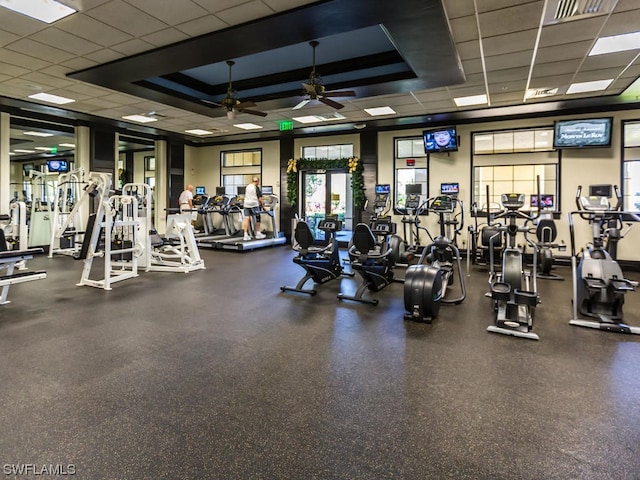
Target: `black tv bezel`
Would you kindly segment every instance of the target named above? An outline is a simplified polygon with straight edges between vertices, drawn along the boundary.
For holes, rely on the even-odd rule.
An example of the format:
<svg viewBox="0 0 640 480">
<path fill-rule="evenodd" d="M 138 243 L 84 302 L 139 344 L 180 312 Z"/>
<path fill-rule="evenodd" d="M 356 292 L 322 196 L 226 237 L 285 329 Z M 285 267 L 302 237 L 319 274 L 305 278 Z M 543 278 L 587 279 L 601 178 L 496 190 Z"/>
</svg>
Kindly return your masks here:
<svg viewBox="0 0 640 480">
<path fill-rule="evenodd" d="M 47 159 L 46 162 L 47 169 L 49 173 L 68 173 L 70 169 L 69 161 L 63 158 L 64 159 Z M 50 167 L 50 162 L 57 162 L 61 165 L 64 164 L 65 168 L 63 169 L 60 168 L 52 170 Z"/>
<path fill-rule="evenodd" d="M 554 125 L 553 148 L 559 150 L 594 148 L 611 148 L 613 135 L 614 118 L 610 116 L 606 116 L 604 117 L 593 117 L 581 119 L 567 119 L 554 121 Z M 558 135 L 557 135 L 559 126 L 570 123 L 595 121 L 595 120 L 599 121 L 604 120 L 608 121 L 609 125 L 609 132 L 607 144 L 595 144 L 597 145 L 587 144 L 574 145 L 558 144 Z"/>
<path fill-rule="evenodd" d="M 217 186 L 215 192 L 216 192 L 216 196 L 225 195 L 226 195 L 226 187 L 221 186 Z"/>
<path fill-rule="evenodd" d="M 454 152 L 459 150 L 459 138 L 457 134 L 457 126 L 450 126 L 452 127 L 437 128 L 425 130 L 422 133 L 425 153 L 429 154 L 431 153 L 435 153 Z M 428 148 L 427 135 L 443 131 L 449 131 L 450 135 L 453 140 L 455 145 L 451 147 L 451 141 L 448 147 Z"/>
</svg>

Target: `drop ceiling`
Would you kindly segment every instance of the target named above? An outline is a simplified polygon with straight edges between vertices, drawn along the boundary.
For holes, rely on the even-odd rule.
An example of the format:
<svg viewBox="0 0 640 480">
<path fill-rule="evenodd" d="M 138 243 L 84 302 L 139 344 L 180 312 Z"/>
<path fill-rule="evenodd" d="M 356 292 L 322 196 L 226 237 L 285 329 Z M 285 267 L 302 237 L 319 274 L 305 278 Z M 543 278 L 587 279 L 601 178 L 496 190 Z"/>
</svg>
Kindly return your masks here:
<svg viewBox="0 0 640 480">
<path fill-rule="evenodd" d="M 384 128 L 405 125 L 464 121 L 473 119 L 584 108 L 637 108 L 640 91 L 630 87 L 640 75 L 639 49 L 594 56 L 587 55 L 599 37 L 633 32 L 640 28 L 640 3 L 636 0 L 510 0 L 329 0 L 325 1 L 291 0 L 63 0 L 80 11 L 49 26 L 5 9 L 0 9 L 0 107 L 13 111 L 23 109 L 83 121 L 103 120 L 133 132 L 180 135 L 193 142 L 201 139 L 184 131 L 199 128 L 213 132 L 203 141 L 220 141 L 248 136 L 234 124 L 248 122 L 261 126 L 260 135 L 277 133 L 281 121 L 304 115 L 332 116 L 336 110 L 320 102 L 311 102 L 299 110 L 291 110 L 303 97 L 302 87 L 312 69 L 311 40 L 318 40 L 316 64 L 327 90 L 353 90 L 357 96 L 339 98 L 341 119 L 309 126 L 293 121 L 298 132 L 353 128 L 354 124 Z M 219 102 L 224 96 L 230 79 L 226 60 L 233 60 L 232 80 L 239 99 L 253 102 L 266 117 L 237 112 L 235 119 L 228 119 L 223 108 L 206 104 L 203 100 Z M 572 83 L 611 79 L 609 87 L 604 91 L 567 94 Z M 29 100 L 28 96 L 41 91 L 77 100 L 61 107 Z M 453 98 L 487 94 L 487 105 L 457 107 Z M 158 120 L 144 126 L 122 120 L 123 115 L 151 114 Z M 364 109 L 389 105 L 397 113 L 372 118 Z"/>
</svg>

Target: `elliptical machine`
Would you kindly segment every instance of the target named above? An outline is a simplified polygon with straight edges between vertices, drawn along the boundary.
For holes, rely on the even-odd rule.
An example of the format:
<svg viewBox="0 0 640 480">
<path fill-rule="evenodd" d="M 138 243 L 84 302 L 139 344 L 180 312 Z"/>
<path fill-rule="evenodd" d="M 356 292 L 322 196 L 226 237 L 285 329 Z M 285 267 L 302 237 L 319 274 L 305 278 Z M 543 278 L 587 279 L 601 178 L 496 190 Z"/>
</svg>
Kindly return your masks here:
<svg viewBox="0 0 640 480">
<path fill-rule="evenodd" d="M 459 304 L 466 298 L 466 292 L 460 254 L 456 244 L 456 238 L 464 226 L 464 217 L 463 204 L 453 195 L 441 195 L 427 200 L 426 205 L 427 212 L 433 211 L 439 215 L 440 234 L 433 239 L 432 243 L 424 248 L 417 264 L 409 267 L 406 273 L 404 287 L 404 302 L 406 312 L 404 318 L 408 320 L 431 322 L 438 314 L 441 303 L 450 304 Z M 455 274 L 456 270 L 459 281 L 460 289 L 459 295 L 454 298 L 446 298 L 447 290 L 454 282 Z M 459 207 L 457 215 L 453 215 L 456 207 Z"/>
<path fill-rule="evenodd" d="M 562 276 L 552 272 L 554 262 L 553 249 L 557 249 L 560 251 L 565 251 L 567 246 L 563 243 L 555 243 L 557 233 L 557 229 L 554 220 L 552 211 L 548 210 L 553 208 L 554 195 L 542 195 L 539 196 L 531 195 L 531 207 L 537 207 L 540 213 L 535 230 L 539 252 L 536 258 L 539 264 L 540 270 L 538 273 L 538 278 L 553 280 L 565 280 Z"/>
<path fill-rule="evenodd" d="M 315 239 L 308 224 L 303 221 L 298 221 L 294 230 L 295 248 L 299 253 L 292 261 L 306 270 L 306 275 L 300 279 L 295 287 L 287 286 L 281 286 L 281 291 L 293 291 L 313 295 L 317 294 L 317 289 L 305 289 L 304 286 L 311 278 L 315 284 L 321 284 L 343 276 L 353 277 L 355 273 L 345 272 L 340 262 L 338 241 L 335 233 L 342 229 L 342 222 L 335 217 L 326 217 L 319 222 L 317 228 L 325 232 L 329 239 L 326 246 L 314 246 Z"/>
<path fill-rule="evenodd" d="M 615 209 L 611 209 L 607 195 L 591 195 L 587 197 L 581 195 L 581 187 L 579 185 L 576 196 L 578 210 L 569 213 L 569 221 L 571 245 L 571 258 L 573 285 L 572 310 L 573 316 L 569 323 L 573 325 L 621 333 L 640 334 L 640 328 L 623 324 L 623 308 L 625 294 L 636 289 L 638 282 L 625 279 L 621 269 L 615 258 L 617 243 L 622 236 L 617 224 L 622 222 L 622 215 L 628 215 L 640 222 L 640 217 L 632 212 L 621 211 L 621 197 L 616 185 L 614 188 L 618 201 Z M 574 215 L 588 221 L 592 229 L 592 242 L 581 250 L 579 265 L 575 246 Z M 590 318 L 586 319 L 578 317 L 578 312 Z M 614 253 L 608 252 L 611 247 Z"/>
<path fill-rule="evenodd" d="M 494 324 L 487 327 L 487 331 L 535 340 L 540 338 L 533 330 L 533 319 L 535 308 L 540 301 L 537 291 L 537 262 L 533 261 L 533 273 L 524 270 L 523 250 L 516 245 L 516 237 L 519 232 L 523 233 L 527 244 L 533 248 L 535 257 L 538 252 L 537 244 L 530 240 L 527 235 L 531 229 L 526 224 L 538 218 L 539 212 L 534 215 L 518 211 L 525 205 L 525 195 L 517 193 L 501 194 L 501 202 L 504 209 L 501 213 L 495 215 L 494 219 L 505 218 L 508 224 L 494 227 L 497 232 L 491 239 L 490 243 L 491 267 L 489 279 L 491 289 L 490 295 L 493 301 L 496 314 Z M 502 234 L 506 235 L 506 246 L 502 254 L 502 268 L 500 273 L 495 272 L 493 258 L 493 245 L 494 237 Z M 525 220 L 525 225 L 519 226 L 515 221 L 520 218 Z M 489 189 L 487 185 L 487 199 L 489 196 Z"/>
</svg>

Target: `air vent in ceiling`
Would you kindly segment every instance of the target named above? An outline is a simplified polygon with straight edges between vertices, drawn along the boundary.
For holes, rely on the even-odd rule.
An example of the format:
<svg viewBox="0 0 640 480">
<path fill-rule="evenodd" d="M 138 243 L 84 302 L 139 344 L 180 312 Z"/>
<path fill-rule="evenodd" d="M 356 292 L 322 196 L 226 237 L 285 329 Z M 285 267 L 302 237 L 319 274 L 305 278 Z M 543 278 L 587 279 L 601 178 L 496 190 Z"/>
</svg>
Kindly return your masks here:
<svg viewBox="0 0 640 480">
<path fill-rule="evenodd" d="M 608 14 L 615 6 L 618 0 L 549 0 L 546 11 L 544 24 L 549 25 L 564 22 L 582 19 L 588 17 L 603 15 Z"/>
<path fill-rule="evenodd" d="M 532 89 L 527 90 L 527 98 L 536 98 L 552 96 L 557 94 L 559 88 L 550 88 Z"/>
</svg>

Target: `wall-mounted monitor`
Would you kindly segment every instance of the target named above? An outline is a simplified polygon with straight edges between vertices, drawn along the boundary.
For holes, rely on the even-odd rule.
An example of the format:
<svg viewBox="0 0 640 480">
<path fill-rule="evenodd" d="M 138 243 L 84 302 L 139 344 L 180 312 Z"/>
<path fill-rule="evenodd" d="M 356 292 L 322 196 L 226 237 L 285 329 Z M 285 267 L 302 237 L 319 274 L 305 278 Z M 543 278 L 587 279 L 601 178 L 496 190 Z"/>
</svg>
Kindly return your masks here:
<svg viewBox="0 0 640 480">
<path fill-rule="evenodd" d="M 405 191 L 406 195 L 410 195 L 412 194 L 417 195 L 421 195 L 422 193 L 422 184 L 409 184 L 405 185 Z"/>
<path fill-rule="evenodd" d="M 273 195 L 273 186 L 269 186 L 263 185 L 261 188 L 262 195 Z"/>
<path fill-rule="evenodd" d="M 427 153 L 449 152 L 458 150 L 458 139 L 456 127 L 449 127 L 445 128 L 435 129 L 423 131 L 423 136 L 425 151 Z"/>
<path fill-rule="evenodd" d="M 204 195 L 206 194 L 206 190 L 205 186 L 196 186 L 195 189 L 195 194 L 198 195 Z"/>
<path fill-rule="evenodd" d="M 226 193 L 226 187 L 222 186 L 218 186 L 215 191 L 216 195 L 216 196 L 225 195 Z"/>
<path fill-rule="evenodd" d="M 603 118 L 597 118 L 574 120 L 560 120 L 555 122 L 554 127 L 554 136 L 553 147 L 559 149 L 579 148 L 610 147 L 611 145 L 613 120 L 612 116 Z"/>
<path fill-rule="evenodd" d="M 441 194 L 448 194 L 450 195 L 459 193 L 459 183 L 455 182 L 453 183 L 441 183 Z"/>
<path fill-rule="evenodd" d="M 542 205 L 542 208 L 554 208 L 555 204 L 554 199 L 554 194 L 540 194 L 540 201 Z M 530 199 L 530 203 L 531 207 L 538 208 L 538 195 L 531 195 Z"/>
<path fill-rule="evenodd" d="M 375 194 L 377 195 L 381 194 L 385 194 L 387 195 L 391 193 L 391 188 L 390 184 L 376 184 L 375 187 Z"/>
<path fill-rule="evenodd" d="M 237 189 L 237 194 L 242 196 L 245 195 L 246 187 L 247 186 L 238 186 Z"/>
</svg>

